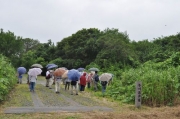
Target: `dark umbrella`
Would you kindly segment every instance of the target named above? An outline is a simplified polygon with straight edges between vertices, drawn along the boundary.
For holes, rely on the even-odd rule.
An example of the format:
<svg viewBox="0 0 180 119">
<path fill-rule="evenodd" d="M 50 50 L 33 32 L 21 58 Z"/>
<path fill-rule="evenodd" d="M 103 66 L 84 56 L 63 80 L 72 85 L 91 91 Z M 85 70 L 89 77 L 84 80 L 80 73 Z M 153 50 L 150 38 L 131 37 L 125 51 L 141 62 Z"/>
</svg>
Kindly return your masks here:
<svg viewBox="0 0 180 119">
<path fill-rule="evenodd" d="M 26 72 L 26 68 L 24 67 L 18 67 L 17 70 L 20 75 L 27 73 Z"/>
</svg>

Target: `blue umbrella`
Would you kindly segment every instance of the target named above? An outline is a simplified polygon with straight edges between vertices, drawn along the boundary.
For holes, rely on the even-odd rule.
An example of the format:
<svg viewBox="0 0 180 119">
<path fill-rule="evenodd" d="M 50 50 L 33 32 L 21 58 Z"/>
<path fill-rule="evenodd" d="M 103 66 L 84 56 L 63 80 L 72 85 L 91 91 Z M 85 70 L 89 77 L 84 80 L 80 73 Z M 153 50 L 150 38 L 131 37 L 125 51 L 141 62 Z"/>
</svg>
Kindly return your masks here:
<svg viewBox="0 0 180 119">
<path fill-rule="evenodd" d="M 18 67 L 17 70 L 20 75 L 27 73 L 26 72 L 26 68 L 24 67 Z"/>
<path fill-rule="evenodd" d="M 58 66 L 54 64 L 55 65 L 50 65 L 50 66 L 46 68 L 48 69 L 57 68 Z"/>
<path fill-rule="evenodd" d="M 79 80 L 81 75 L 80 75 L 79 71 L 75 69 L 72 69 L 68 71 L 67 75 L 70 80 L 74 81 L 78 81 Z"/>
<path fill-rule="evenodd" d="M 77 69 L 80 73 L 81 72 L 86 69 L 83 68 L 79 68 Z"/>
<path fill-rule="evenodd" d="M 46 64 L 46 68 L 48 68 L 50 66 L 55 65 L 57 64 L 48 64 L 47 66 Z"/>
</svg>

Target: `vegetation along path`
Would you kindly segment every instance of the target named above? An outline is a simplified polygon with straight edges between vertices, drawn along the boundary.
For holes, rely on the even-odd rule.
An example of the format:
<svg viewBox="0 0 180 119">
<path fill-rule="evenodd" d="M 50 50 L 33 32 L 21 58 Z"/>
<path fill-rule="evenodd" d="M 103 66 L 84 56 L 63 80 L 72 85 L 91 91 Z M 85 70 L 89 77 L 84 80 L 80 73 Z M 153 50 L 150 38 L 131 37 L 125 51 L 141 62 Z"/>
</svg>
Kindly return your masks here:
<svg viewBox="0 0 180 119">
<path fill-rule="evenodd" d="M 70 90 L 64 90 L 64 86 L 62 84 L 61 88 L 61 92 L 60 94 L 56 94 L 54 90 L 54 84 L 52 89 L 45 87 L 45 81 L 37 81 L 36 85 L 36 89 L 35 92 L 29 92 L 28 87 L 28 86 L 24 80 L 23 84 L 18 84 L 17 89 L 15 89 L 14 95 L 12 99 L 10 99 L 10 104 L 4 109 L 4 113 L 25 113 L 44 112 L 76 112 L 93 111 L 97 110 L 98 111 L 112 111 L 113 109 L 102 103 L 101 102 L 100 100 L 98 101 L 91 98 L 86 95 L 85 96 L 83 91 L 83 93 L 79 93 L 79 95 L 70 95 Z M 15 100 L 19 101 L 20 104 L 12 105 L 14 104 L 13 101 Z"/>
</svg>

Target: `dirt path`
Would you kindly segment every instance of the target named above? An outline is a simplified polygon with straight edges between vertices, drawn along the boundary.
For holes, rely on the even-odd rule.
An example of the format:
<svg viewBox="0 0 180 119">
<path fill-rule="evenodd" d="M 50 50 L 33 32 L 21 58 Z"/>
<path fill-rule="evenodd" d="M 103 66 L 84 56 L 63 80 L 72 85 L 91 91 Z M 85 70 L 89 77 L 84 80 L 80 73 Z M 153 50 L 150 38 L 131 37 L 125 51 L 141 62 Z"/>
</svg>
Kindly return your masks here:
<svg viewBox="0 0 180 119">
<path fill-rule="evenodd" d="M 55 94 L 54 89 L 54 85 L 52 89 L 45 87 L 45 81 L 38 81 L 36 85 L 36 89 L 35 92 L 29 92 L 31 96 L 33 104 L 33 106 L 19 107 L 7 107 L 4 111 L 4 113 L 10 114 L 15 113 L 24 113 L 51 112 L 78 112 L 97 111 L 113 111 L 113 109 L 109 107 L 105 106 L 103 106 L 98 102 L 94 100 L 93 101 L 90 97 L 86 97 L 79 93 L 79 95 L 70 95 L 70 91 L 68 90 L 66 91 L 62 88 L 61 89 L 60 94 Z M 26 85 L 24 81 L 22 85 Z M 63 87 L 65 86 L 61 85 L 61 87 Z"/>
</svg>

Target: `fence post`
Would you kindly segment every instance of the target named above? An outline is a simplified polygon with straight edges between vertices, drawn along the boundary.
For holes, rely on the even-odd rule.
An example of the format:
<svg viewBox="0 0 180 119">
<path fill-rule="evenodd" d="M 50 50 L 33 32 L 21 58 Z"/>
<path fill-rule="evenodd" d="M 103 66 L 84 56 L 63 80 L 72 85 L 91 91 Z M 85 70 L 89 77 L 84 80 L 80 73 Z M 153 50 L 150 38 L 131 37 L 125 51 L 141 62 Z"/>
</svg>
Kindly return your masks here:
<svg viewBox="0 0 180 119">
<path fill-rule="evenodd" d="M 141 98 L 142 84 L 142 82 L 140 81 L 136 81 L 136 91 L 135 95 L 136 93 L 135 98 L 135 105 L 137 108 L 141 107 L 141 100 L 142 102 Z"/>
</svg>

